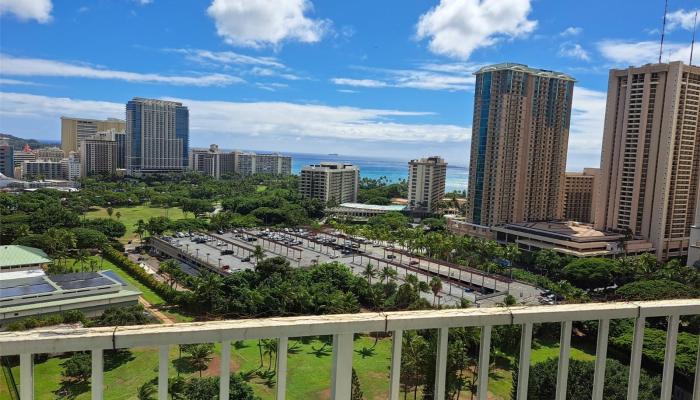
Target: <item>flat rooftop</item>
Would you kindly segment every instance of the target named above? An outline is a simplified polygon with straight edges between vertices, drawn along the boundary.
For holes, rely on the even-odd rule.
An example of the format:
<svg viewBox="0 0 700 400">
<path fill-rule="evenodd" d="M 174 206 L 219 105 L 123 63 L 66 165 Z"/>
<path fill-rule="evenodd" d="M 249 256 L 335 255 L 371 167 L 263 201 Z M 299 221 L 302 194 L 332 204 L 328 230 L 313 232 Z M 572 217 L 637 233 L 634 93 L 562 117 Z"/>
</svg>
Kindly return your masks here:
<svg viewBox="0 0 700 400">
<path fill-rule="evenodd" d="M 494 228 L 496 230 L 512 230 L 526 233 L 537 234 L 550 237 L 554 236 L 559 239 L 574 241 L 613 241 L 621 239 L 625 235 L 598 230 L 589 225 L 581 224 L 574 222 L 529 222 L 527 223 L 513 223 Z"/>
<path fill-rule="evenodd" d="M 344 208 L 361 210 L 384 211 L 388 212 L 395 211 L 400 212 L 407 208 L 405 205 L 377 205 L 358 203 L 341 203 L 338 208 Z"/>
</svg>

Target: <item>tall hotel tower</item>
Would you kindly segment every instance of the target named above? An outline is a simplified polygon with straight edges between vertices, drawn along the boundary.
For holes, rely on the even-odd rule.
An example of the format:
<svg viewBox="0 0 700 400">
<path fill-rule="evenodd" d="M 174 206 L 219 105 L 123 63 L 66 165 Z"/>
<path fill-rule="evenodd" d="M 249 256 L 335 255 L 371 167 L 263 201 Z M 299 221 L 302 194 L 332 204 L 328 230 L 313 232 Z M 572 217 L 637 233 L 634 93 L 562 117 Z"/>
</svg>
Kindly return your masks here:
<svg viewBox="0 0 700 400">
<path fill-rule="evenodd" d="M 126 104 L 126 167 L 128 175 L 139 176 L 144 174 L 155 173 L 181 172 L 188 167 L 189 137 L 189 117 L 188 108 L 177 102 L 139 98 L 135 98 Z"/>
<path fill-rule="evenodd" d="M 508 63 L 485 67 L 476 72 L 475 100 L 473 118 L 466 220 L 472 224 L 490 227 L 510 223 L 559 219 L 563 217 L 563 198 L 565 179 L 565 171 L 573 90 L 575 81 L 572 77 L 562 73 L 530 68 L 524 65 Z"/>
<path fill-rule="evenodd" d="M 665 64 L 653 64 L 610 71 L 599 185 L 599 195 L 595 221 L 596 228 L 616 230 L 650 241 L 656 250 L 657 259 L 686 255 L 698 197 L 698 184 L 700 165 L 700 131 L 699 127 L 700 67 L 684 65 L 681 61 Z"/>
</svg>

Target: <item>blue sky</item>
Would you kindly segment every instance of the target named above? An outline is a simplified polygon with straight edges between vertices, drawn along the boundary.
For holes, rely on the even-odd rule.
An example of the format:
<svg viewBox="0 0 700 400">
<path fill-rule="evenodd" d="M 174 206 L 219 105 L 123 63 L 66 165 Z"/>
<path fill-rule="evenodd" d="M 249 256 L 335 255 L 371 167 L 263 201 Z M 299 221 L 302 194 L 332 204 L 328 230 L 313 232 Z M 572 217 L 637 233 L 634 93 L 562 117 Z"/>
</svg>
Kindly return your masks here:
<svg viewBox="0 0 700 400">
<path fill-rule="evenodd" d="M 566 72 L 577 78 L 567 167 L 572 170 L 598 165 L 608 69 L 657 61 L 663 1 L 535 0 L 306 0 L 219 0 L 197 1 L 151 0 L 0 0 L 0 132 L 25 137 L 57 140 L 60 136 L 60 115 L 100 118 L 124 116 L 124 103 L 134 96 L 180 100 L 191 108 L 191 146 L 217 143 L 226 148 L 375 156 L 401 159 L 438 154 L 455 164 L 468 164 L 473 100 L 473 72 L 483 65 L 505 61 Z M 687 60 L 696 1 L 670 0 L 664 60 Z"/>
</svg>

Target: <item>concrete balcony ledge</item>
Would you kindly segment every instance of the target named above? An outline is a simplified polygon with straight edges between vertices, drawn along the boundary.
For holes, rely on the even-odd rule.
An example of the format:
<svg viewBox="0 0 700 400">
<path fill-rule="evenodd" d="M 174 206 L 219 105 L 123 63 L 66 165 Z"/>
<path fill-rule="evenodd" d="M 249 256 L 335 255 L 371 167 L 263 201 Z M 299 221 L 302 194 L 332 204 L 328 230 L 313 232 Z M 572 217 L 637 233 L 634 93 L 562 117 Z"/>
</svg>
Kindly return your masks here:
<svg viewBox="0 0 700 400">
<path fill-rule="evenodd" d="M 561 324 L 559 362 L 556 387 L 556 400 L 565 400 L 573 321 L 594 320 L 599 322 L 592 400 L 602 400 L 610 320 L 624 318 L 635 319 L 631 351 L 628 399 L 637 399 L 646 318 L 663 317 L 668 319 L 665 357 L 662 378 L 661 399 L 671 399 L 679 323 L 682 315 L 700 315 L 700 299 L 675 300 L 640 302 L 621 302 L 434 310 L 376 313 L 368 313 L 233 320 L 157 325 L 91 328 L 62 328 L 0 333 L 0 356 L 20 354 L 21 400 L 31 400 L 33 396 L 33 354 L 90 351 L 93 363 L 91 385 L 92 399 L 103 399 L 103 352 L 108 349 L 150 346 L 159 347 L 158 399 L 167 400 L 168 360 L 169 347 L 178 344 L 203 343 L 222 343 L 222 358 L 230 358 L 231 341 L 249 339 L 274 338 L 278 340 L 278 364 L 277 399 L 285 399 L 288 339 L 293 337 L 333 335 L 333 361 L 331 375 L 331 398 L 336 399 L 350 399 L 350 392 L 354 333 L 371 332 L 390 332 L 393 338 L 390 378 L 390 400 L 399 399 L 402 335 L 405 330 L 438 329 L 438 335 L 435 386 L 436 400 L 444 400 L 449 334 L 449 327 L 481 326 L 477 400 L 488 400 L 488 371 L 492 327 L 499 325 L 522 325 L 518 376 L 517 399 L 526 399 L 533 326 L 537 323 L 557 322 Z M 228 379 L 221 379 L 220 398 L 228 398 Z M 696 372 L 694 400 L 700 398 L 700 373 Z M 222 366 L 221 377 L 227 377 L 230 371 Z M 696 369 L 700 369 L 699 355 Z"/>
</svg>

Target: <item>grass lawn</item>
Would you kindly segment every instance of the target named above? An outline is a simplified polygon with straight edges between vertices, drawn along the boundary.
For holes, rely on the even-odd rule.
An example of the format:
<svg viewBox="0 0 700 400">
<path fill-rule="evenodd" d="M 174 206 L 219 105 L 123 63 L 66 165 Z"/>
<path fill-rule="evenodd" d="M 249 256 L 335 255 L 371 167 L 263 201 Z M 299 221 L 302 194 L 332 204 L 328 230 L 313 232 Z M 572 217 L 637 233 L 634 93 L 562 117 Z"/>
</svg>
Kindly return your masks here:
<svg viewBox="0 0 700 400">
<path fill-rule="evenodd" d="M 127 232 L 120 240 L 123 244 L 138 237 L 134 232 L 134 226 L 140 218 L 147 222 L 150 217 L 162 216 L 166 216 L 173 220 L 186 218 L 180 207 L 164 208 L 145 206 L 135 206 L 133 207 L 122 207 L 114 208 L 112 218 L 117 219 L 116 214 L 118 211 L 121 215 L 118 220 L 126 226 Z M 86 214 L 87 218 L 109 218 L 106 208 L 100 208 L 90 211 Z"/>
</svg>

